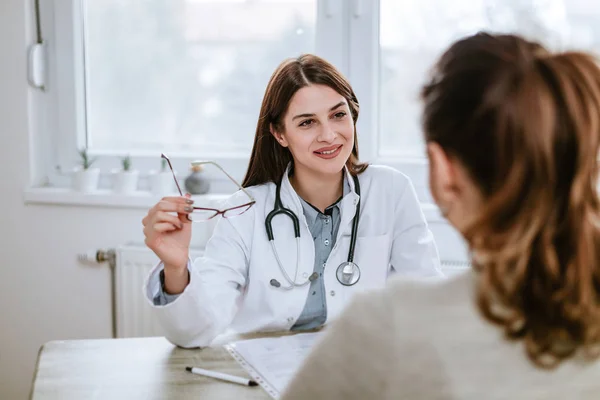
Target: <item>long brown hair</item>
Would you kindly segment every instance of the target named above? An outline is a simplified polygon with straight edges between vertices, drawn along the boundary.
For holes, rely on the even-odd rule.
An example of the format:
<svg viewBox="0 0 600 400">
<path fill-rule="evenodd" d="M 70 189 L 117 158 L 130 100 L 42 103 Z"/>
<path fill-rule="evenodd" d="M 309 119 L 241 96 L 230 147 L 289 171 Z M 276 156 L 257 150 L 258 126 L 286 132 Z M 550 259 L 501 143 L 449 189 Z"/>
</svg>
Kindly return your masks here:
<svg viewBox="0 0 600 400">
<path fill-rule="evenodd" d="M 478 307 L 487 319 L 503 327 L 509 338 L 523 340 L 528 356 L 540 367 L 551 368 L 582 350 L 583 354 L 595 357 L 600 344 L 600 204 L 597 189 L 600 124 L 600 70 L 593 56 L 579 52 L 551 53 L 538 44 L 513 35 L 493 35 L 482 33 L 455 42 L 437 63 L 431 80 L 423 89 L 424 108 L 423 121 L 426 140 L 438 143 L 448 154 L 463 164 L 485 198 L 483 209 L 464 234 L 473 253 L 473 263 L 478 272 L 477 293 Z"/>
<path fill-rule="evenodd" d="M 292 97 L 299 89 L 314 84 L 327 85 L 345 98 L 349 106 L 354 123 L 354 146 L 346 165 L 351 174 L 359 174 L 367 168 L 367 164 L 359 162 L 359 157 L 356 128 L 356 124 L 359 114 L 359 103 L 349 83 L 335 67 L 323 59 L 314 55 L 306 54 L 294 59 L 287 59 L 281 63 L 272 75 L 266 89 L 260 112 L 252 151 L 247 172 L 242 184 L 243 188 L 268 182 L 279 182 L 287 166 L 293 159 L 289 149 L 280 145 L 271 134 L 270 129 L 271 123 L 276 131 L 283 131 L 283 120 Z"/>
</svg>

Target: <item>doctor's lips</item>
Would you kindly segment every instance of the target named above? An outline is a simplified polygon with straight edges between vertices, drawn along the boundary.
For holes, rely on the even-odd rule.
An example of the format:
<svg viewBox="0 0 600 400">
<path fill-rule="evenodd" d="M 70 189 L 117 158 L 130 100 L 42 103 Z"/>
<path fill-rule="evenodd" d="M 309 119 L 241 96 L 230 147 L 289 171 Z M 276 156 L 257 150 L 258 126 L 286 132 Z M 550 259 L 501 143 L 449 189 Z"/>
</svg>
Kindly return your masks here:
<svg viewBox="0 0 600 400">
<path fill-rule="evenodd" d="M 334 145 L 332 146 L 324 147 L 314 151 L 314 154 L 321 158 L 328 159 L 335 158 L 340 152 L 343 145 Z"/>
</svg>

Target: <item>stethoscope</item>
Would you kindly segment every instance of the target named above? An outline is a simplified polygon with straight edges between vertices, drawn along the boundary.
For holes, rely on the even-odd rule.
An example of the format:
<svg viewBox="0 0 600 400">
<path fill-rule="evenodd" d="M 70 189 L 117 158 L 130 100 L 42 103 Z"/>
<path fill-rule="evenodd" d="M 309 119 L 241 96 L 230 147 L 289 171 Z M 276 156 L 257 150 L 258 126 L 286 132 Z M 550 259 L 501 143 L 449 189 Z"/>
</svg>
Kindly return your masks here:
<svg viewBox="0 0 600 400">
<path fill-rule="evenodd" d="M 267 216 L 265 220 L 265 225 L 268 238 L 279 267 L 285 279 L 289 284 L 289 286 L 282 286 L 280 282 L 276 279 L 271 279 L 270 284 L 274 287 L 289 290 L 295 287 L 301 287 L 306 285 L 318 278 L 318 273 L 314 272 L 303 282 L 296 282 L 299 266 L 300 242 L 300 230 L 299 219 L 290 209 L 283 207 L 280 197 L 280 192 L 282 179 L 276 187 L 274 209 Z M 289 276 L 280 259 L 275 245 L 272 224 L 272 219 L 276 216 L 281 214 L 285 215 L 292 219 L 296 241 L 296 267 L 293 279 Z M 354 254 L 360 211 L 360 184 L 357 176 L 352 175 L 355 186 L 355 191 L 359 198 L 355 213 L 353 220 L 349 251 L 347 261 L 343 262 L 337 267 L 336 274 L 337 279 L 343 286 L 353 286 L 360 280 L 361 274 L 360 268 L 354 261 Z"/>
</svg>

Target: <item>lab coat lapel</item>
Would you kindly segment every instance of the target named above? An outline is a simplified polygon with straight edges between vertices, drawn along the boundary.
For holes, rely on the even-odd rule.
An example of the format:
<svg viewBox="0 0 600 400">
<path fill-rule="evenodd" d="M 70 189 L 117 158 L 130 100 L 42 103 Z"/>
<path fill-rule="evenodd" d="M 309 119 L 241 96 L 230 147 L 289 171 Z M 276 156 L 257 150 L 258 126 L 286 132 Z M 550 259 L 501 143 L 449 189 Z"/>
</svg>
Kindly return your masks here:
<svg viewBox="0 0 600 400">
<path fill-rule="evenodd" d="M 300 281 L 306 278 L 313 272 L 314 266 L 315 251 L 313 239 L 308 227 L 300 199 L 289 181 L 289 173 L 291 164 L 289 164 L 283 176 L 280 195 L 283 206 L 290 209 L 298 217 L 300 232 L 299 249 L 300 255 L 300 259 L 298 275 L 298 280 Z M 296 242 L 289 245 L 296 247 Z M 295 251 L 291 247 L 289 251 Z"/>
<path fill-rule="evenodd" d="M 339 242 L 341 235 L 346 234 L 350 234 L 350 226 L 353 220 L 359 200 L 359 196 L 360 195 L 356 194 L 354 180 L 349 172 L 345 166 L 344 172 L 345 171 L 347 181 L 350 187 L 350 192 L 345 195 L 342 200 L 340 210 L 341 215 L 340 222 L 340 227 L 338 232 L 337 241 Z"/>
<path fill-rule="evenodd" d="M 289 173 L 291 166 L 291 162 L 286 169 L 283 176 L 281 184 L 281 191 L 280 193 L 283 206 L 290 209 L 292 211 L 298 216 L 300 224 L 304 221 L 304 225 L 306 225 L 303 212 L 302 205 L 300 199 L 297 194 L 293 188 L 289 179 Z"/>
</svg>

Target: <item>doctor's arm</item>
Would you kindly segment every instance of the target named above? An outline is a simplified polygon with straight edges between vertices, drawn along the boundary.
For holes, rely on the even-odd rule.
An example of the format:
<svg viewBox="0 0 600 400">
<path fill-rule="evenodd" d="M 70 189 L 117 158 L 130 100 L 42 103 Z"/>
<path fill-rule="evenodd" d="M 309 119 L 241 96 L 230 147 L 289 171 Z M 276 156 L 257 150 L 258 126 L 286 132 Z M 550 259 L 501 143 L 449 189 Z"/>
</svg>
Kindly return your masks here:
<svg viewBox="0 0 600 400">
<path fill-rule="evenodd" d="M 252 208 L 247 212 L 230 220 L 222 218 L 218 221 L 212 236 L 207 243 L 203 257 L 197 259 L 190 269 L 189 283 L 183 292 L 166 305 L 158 305 L 153 301 L 158 293 L 151 293 L 155 290 L 148 284 L 146 296 L 151 304 L 168 340 L 181 347 L 203 347 L 208 345 L 230 325 L 237 311 L 241 295 L 247 282 L 248 270 L 248 256 L 251 245 L 251 234 L 254 223 L 254 212 Z M 154 274 L 159 273 L 158 269 L 151 274 L 150 283 Z"/>
<path fill-rule="evenodd" d="M 441 269 L 438 251 L 432 233 L 429 228 L 413 185 L 410 180 L 399 174 L 394 178 L 394 194 L 397 198 L 394 214 L 393 242 L 390 260 L 392 266 L 396 272 L 404 276 L 421 277 L 434 277 L 443 276 Z"/>
</svg>

